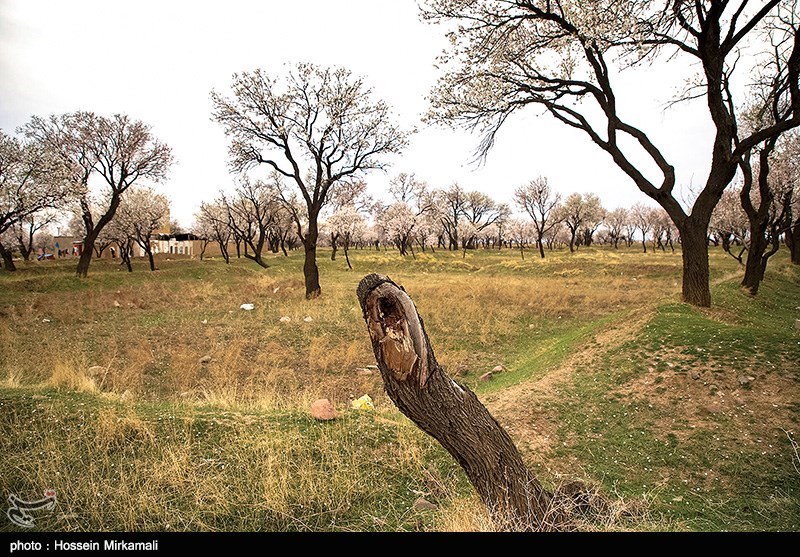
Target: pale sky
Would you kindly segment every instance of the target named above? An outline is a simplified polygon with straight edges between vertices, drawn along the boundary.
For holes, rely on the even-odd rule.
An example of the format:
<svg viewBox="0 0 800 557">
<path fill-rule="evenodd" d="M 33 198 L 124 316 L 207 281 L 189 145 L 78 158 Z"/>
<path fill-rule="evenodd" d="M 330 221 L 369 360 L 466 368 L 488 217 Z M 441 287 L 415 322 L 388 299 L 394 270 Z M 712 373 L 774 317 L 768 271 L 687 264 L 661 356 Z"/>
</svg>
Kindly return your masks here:
<svg viewBox="0 0 800 557">
<path fill-rule="evenodd" d="M 231 189 L 234 178 L 227 170 L 227 140 L 220 126 L 211 121 L 210 90 L 227 91 L 233 73 L 258 68 L 281 73 L 285 64 L 301 61 L 344 66 L 360 76 L 393 108 L 401 125 L 420 128 L 403 154 L 392 158 L 390 172 L 367 175 L 370 190 L 377 198 L 395 173 L 414 172 L 433 187 L 445 187 L 456 181 L 468 189 L 478 189 L 509 203 L 514 188 L 541 174 L 561 193 L 595 191 L 609 208 L 648 200 L 608 157 L 581 134 L 531 110 L 508 121 L 486 163 L 478 168 L 470 162 L 480 138 L 465 132 L 431 128 L 420 123 L 428 92 L 438 76 L 434 61 L 446 44 L 441 28 L 420 22 L 416 0 L 227 0 L 223 2 L 176 0 L 0 0 L 0 127 L 8 134 L 36 115 L 88 110 L 104 114 L 124 112 L 151 125 L 157 137 L 172 146 L 176 160 L 167 180 L 159 188 L 172 200 L 172 216 L 188 227 L 201 200 L 211 200 L 220 188 Z M 681 60 L 623 77 L 618 93 L 624 116 L 648 132 L 676 167 L 679 187 L 703 184 L 708 169 L 712 127 L 703 100 L 664 111 L 664 106 L 692 72 Z"/>
</svg>

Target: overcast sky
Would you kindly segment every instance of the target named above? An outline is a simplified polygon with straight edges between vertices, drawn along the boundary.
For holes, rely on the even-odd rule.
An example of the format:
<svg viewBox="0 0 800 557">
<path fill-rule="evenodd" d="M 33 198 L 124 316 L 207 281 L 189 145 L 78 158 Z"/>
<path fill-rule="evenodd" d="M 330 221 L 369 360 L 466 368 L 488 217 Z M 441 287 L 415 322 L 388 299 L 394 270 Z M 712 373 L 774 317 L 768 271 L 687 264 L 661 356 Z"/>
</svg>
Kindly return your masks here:
<svg viewBox="0 0 800 557">
<path fill-rule="evenodd" d="M 326 65 L 341 65 L 364 77 L 376 94 L 392 106 L 402 126 L 420 128 L 405 153 L 393 158 L 388 174 L 370 174 L 366 180 L 377 197 L 393 174 L 412 171 L 435 187 L 445 187 L 456 181 L 466 188 L 485 191 L 500 200 L 510 201 L 512 189 L 542 173 L 560 192 L 595 191 L 609 208 L 648 200 L 607 156 L 580 134 L 531 111 L 509 121 L 483 167 L 470 163 L 479 138 L 464 132 L 430 128 L 420 123 L 429 90 L 436 80 L 435 58 L 446 45 L 441 28 L 420 22 L 416 0 L 227 0 L 223 2 L 176 0 L 0 0 L 0 127 L 8 134 L 33 116 L 84 110 L 107 114 L 121 111 L 151 124 L 157 137 L 172 146 L 177 161 L 161 189 L 172 199 L 172 215 L 188 226 L 200 201 L 212 199 L 220 188 L 230 189 L 234 181 L 227 168 L 227 142 L 220 126 L 210 121 L 210 90 L 227 91 L 234 72 L 259 68 L 279 73 L 286 63 L 308 61 Z M 693 70 L 680 61 L 623 77 L 619 94 L 623 114 L 648 132 L 676 167 L 679 187 L 702 184 L 708 167 L 712 127 L 702 101 L 664 111 L 664 106 Z"/>
</svg>

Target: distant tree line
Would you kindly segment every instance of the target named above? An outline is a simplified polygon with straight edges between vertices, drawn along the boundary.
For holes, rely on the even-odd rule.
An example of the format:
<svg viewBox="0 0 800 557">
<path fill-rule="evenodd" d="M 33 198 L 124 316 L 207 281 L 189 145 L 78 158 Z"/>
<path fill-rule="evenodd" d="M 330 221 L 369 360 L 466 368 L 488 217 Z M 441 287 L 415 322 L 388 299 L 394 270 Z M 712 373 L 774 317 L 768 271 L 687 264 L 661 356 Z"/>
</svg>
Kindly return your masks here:
<svg viewBox="0 0 800 557">
<path fill-rule="evenodd" d="M 658 208 L 635 204 L 629 208 L 604 209 L 595 193 L 576 193 L 563 197 L 541 176 L 517 188 L 508 203 L 458 185 L 432 189 L 412 174 L 397 175 L 389 188 L 391 203 L 376 203 L 366 197 L 364 184 L 368 173 L 387 169 L 390 160 L 407 146 L 410 131 L 397 126 L 390 110 L 361 79 L 343 68 L 298 64 L 280 73 L 257 70 L 234 74 L 229 93 L 211 92 L 212 116 L 228 136 L 230 169 L 237 177 L 237 188 L 199 207 L 192 230 L 201 240 L 201 257 L 213 242 L 228 262 L 233 252 L 266 268 L 265 254 L 303 248 L 306 296 L 313 299 L 321 294 L 316 246 L 328 243 L 334 259 L 341 248 L 348 266 L 351 247 L 394 247 L 414 258 L 417 250 L 494 248 L 535 246 L 539 254 L 566 245 L 572 251 L 597 243 L 619 246 L 641 241 L 642 249 L 672 250 L 680 243 L 683 263 L 682 299 L 697 306 L 711 305 L 708 246 L 716 243 L 744 266 L 743 288 L 756 294 L 769 260 L 785 243 L 795 264 L 800 264 L 800 213 L 797 189 L 798 136 L 794 130 L 800 123 L 800 22 L 795 1 L 766 0 L 762 3 L 702 1 L 639 2 L 618 0 L 585 3 L 572 1 L 532 2 L 425 0 L 421 6 L 423 17 L 450 28 L 451 49 L 442 59 L 440 80 L 432 92 L 427 121 L 476 130 L 484 135 L 477 154 L 486 156 L 503 124 L 519 110 L 533 107 L 589 138 Z M 0 147 L 0 257 L 6 270 L 14 270 L 13 253 L 29 258 L 37 241 L 45 242 L 47 225 L 55 211 L 72 211 L 84 245 L 76 273 L 86 277 L 92 256 L 113 243 L 127 256 L 135 244 L 147 253 L 149 242 L 141 240 L 154 225 L 153 212 L 124 201 L 127 193 L 163 180 L 172 161 L 170 148 L 154 138 L 148 125 L 123 115 L 104 116 L 78 112 L 33 119 L 13 137 L 2 134 Z M 689 204 L 676 198 L 676 170 L 661 147 L 629 118 L 617 92 L 618 72 L 661 62 L 679 56 L 698 67 L 697 79 L 673 101 L 704 99 L 714 131 L 708 174 Z M 750 84 L 746 95 L 734 94 L 733 82 L 745 70 Z M 152 201 L 154 192 L 138 196 Z M 738 63 L 746 55 L 752 64 Z"/>
</svg>

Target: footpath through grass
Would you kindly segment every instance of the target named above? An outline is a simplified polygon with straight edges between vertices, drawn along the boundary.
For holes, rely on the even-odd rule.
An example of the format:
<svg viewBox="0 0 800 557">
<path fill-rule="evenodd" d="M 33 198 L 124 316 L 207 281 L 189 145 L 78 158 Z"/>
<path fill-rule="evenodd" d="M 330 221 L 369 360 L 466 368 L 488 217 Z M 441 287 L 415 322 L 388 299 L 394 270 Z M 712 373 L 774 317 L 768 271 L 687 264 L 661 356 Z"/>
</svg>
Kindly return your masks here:
<svg viewBox="0 0 800 557">
<path fill-rule="evenodd" d="M 800 437 L 800 331 L 793 326 L 800 313 L 800 272 L 790 269 L 770 275 L 757 299 L 741 293 L 735 281 L 725 282 L 713 288 L 715 307 L 710 312 L 675 303 L 663 303 L 636 339 L 625 343 L 594 361 L 591 369 L 578 369 L 556 406 L 558 426 L 553 455 L 559 459 L 573 459 L 587 476 L 601 483 L 607 492 L 627 498 L 647 497 L 651 502 L 649 519 L 676 529 L 723 530 L 800 530 L 800 461 L 791 441 Z"/>
</svg>

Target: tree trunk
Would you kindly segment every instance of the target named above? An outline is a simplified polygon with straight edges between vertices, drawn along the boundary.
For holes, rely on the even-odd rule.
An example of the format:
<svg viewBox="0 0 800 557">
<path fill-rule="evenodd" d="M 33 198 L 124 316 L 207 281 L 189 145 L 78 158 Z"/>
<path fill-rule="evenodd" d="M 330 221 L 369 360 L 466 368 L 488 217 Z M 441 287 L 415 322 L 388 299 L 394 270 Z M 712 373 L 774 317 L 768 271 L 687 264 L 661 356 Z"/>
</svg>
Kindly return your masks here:
<svg viewBox="0 0 800 557">
<path fill-rule="evenodd" d="M 335 261 L 336 259 L 337 252 L 338 248 L 337 241 L 338 243 L 338 233 L 337 235 L 331 234 L 331 244 L 332 250 L 331 257 L 331 261 Z"/>
<path fill-rule="evenodd" d="M 30 256 L 34 248 L 33 235 L 32 233 L 28 235 L 28 245 L 26 246 L 21 235 L 18 239 L 18 248 L 21 256 L 25 262 L 30 261 Z"/>
<path fill-rule="evenodd" d="M 306 292 L 306 299 L 318 298 L 321 294 L 321 288 L 319 282 L 319 272 L 316 260 L 316 252 L 318 236 L 317 214 L 309 214 L 309 218 L 308 229 L 304 241 L 305 256 L 304 267 L 304 273 Z"/>
<path fill-rule="evenodd" d="M 126 266 L 128 272 L 133 272 L 131 261 L 131 253 L 129 245 L 118 244 L 121 258 L 123 262 Z"/>
<path fill-rule="evenodd" d="M 352 270 L 352 266 L 350 261 L 349 258 L 349 242 L 345 241 L 343 248 L 344 253 L 348 269 Z"/>
<path fill-rule="evenodd" d="M 800 265 L 800 218 L 795 223 L 791 223 L 791 218 L 790 223 L 791 227 L 785 234 L 786 244 L 790 251 L 790 259 L 793 264 Z"/>
<path fill-rule="evenodd" d="M 683 269 L 682 296 L 683 301 L 699 307 L 711 307 L 711 298 L 709 280 L 709 261 L 707 237 L 707 226 L 689 217 L 685 219 L 679 230 L 681 236 Z"/>
<path fill-rule="evenodd" d="M 3 265 L 3 269 L 7 272 L 13 272 L 17 270 L 13 260 L 11 251 L 5 248 L 1 242 L 0 244 L 0 257 L 2 257 Z"/>
<path fill-rule="evenodd" d="M 94 244 L 97 237 L 95 233 L 88 233 L 83 240 L 83 250 L 80 256 L 76 271 L 77 277 L 85 277 L 88 275 L 88 271 L 94 251 Z"/>
<path fill-rule="evenodd" d="M 520 454 L 509 435 L 481 403 L 472 391 L 449 377 L 438 364 L 422 321 L 413 302 L 404 290 L 385 276 L 370 274 L 360 281 L 357 293 L 387 394 L 399 409 L 419 427 L 438 441 L 458 461 L 500 528 L 519 530 L 544 530 L 556 528 L 555 514 L 551 512 L 552 494 L 548 493 L 526 467 Z"/>
<path fill-rule="evenodd" d="M 153 250 L 149 248 L 145 250 L 148 257 L 149 265 L 151 272 L 156 270 L 155 264 L 154 263 L 154 259 L 152 251 Z"/>
<path fill-rule="evenodd" d="M 280 243 L 280 247 L 284 255 L 284 256 L 288 257 L 288 253 L 286 249 L 286 235 L 288 234 L 284 234 L 281 238 Z"/>
<path fill-rule="evenodd" d="M 230 264 L 230 259 L 228 251 L 228 241 L 224 242 L 219 240 L 217 240 L 217 242 L 219 246 L 221 254 L 225 260 L 226 264 Z"/>
<path fill-rule="evenodd" d="M 251 255 L 247 250 L 247 243 L 245 243 L 244 257 L 253 261 L 263 268 L 269 268 L 269 266 L 263 259 L 260 252 L 255 252 Z"/>
</svg>

